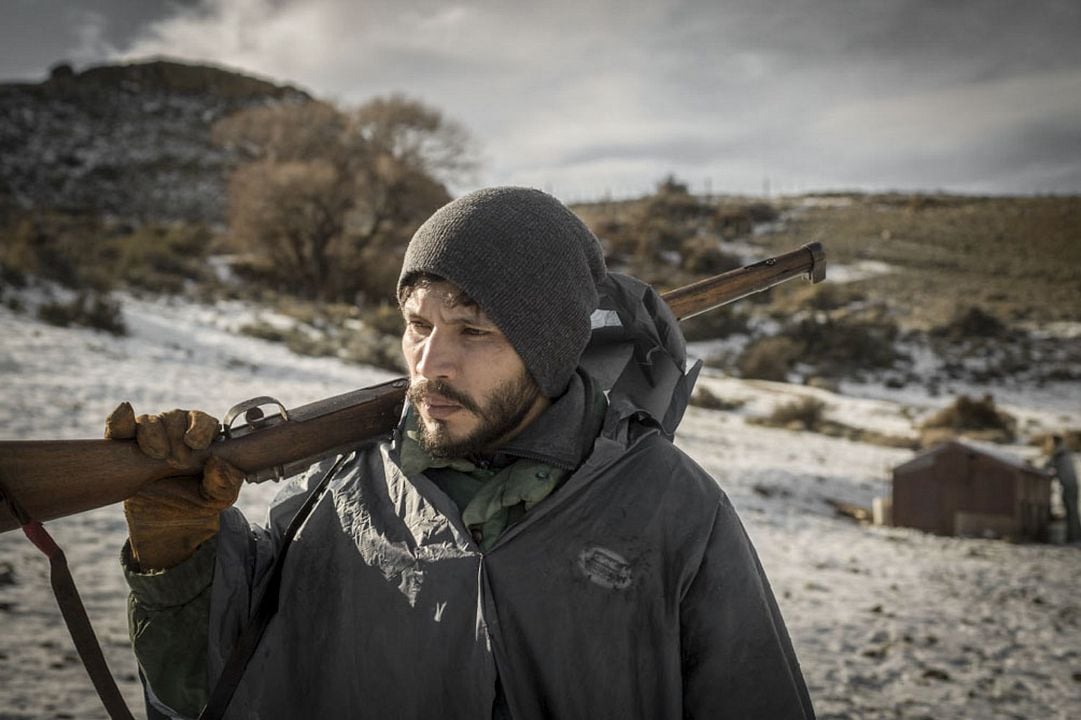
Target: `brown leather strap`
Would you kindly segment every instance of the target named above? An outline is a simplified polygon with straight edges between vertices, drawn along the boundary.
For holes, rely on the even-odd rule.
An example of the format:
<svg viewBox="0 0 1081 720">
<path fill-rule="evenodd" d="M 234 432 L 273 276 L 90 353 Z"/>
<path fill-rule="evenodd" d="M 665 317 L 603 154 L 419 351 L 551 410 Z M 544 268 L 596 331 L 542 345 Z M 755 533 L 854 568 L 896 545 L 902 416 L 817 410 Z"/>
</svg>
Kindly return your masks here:
<svg viewBox="0 0 1081 720">
<path fill-rule="evenodd" d="M 6 504 L 19 521 L 28 539 L 45 554 L 50 563 L 50 580 L 60 610 L 78 653 L 100 699 L 113 720 L 134 720 L 112 676 L 67 564 L 66 556 L 41 523 L 32 519 L 11 495 L 0 485 L 0 501 Z"/>
</svg>

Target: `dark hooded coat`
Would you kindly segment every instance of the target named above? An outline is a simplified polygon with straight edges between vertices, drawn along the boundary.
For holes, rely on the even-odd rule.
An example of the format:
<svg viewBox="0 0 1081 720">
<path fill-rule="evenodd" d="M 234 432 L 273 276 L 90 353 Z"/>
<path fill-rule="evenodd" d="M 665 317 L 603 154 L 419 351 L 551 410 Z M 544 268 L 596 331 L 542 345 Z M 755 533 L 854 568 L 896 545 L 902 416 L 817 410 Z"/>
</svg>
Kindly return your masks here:
<svg viewBox="0 0 1081 720">
<path fill-rule="evenodd" d="M 228 717 L 490 718 L 498 707 L 517 720 L 549 718 L 810 718 L 814 713 L 791 643 L 764 572 L 731 503 L 712 478 L 671 442 L 698 369 L 685 372 L 683 340 L 667 308 L 646 285 L 613 275 L 594 320 L 594 341 L 581 364 L 608 392 L 608 409 L 600 432 L 583 462 L 555 492 L 535 506 L 482 553 L 449 498 L 424 475 L 405 476 L 397 462 L 395 438 L 361 449 L 339 470 L 291 545 L 283 568 L 278 607 L 237 689 Z M 327 463 L 292 485 L 272 506 L 268 528 L 252 528 L 236 509 L 223 515 L 210 602 L 207 661 L 213 684 L 265 585 L 286 525 Z"/>
</svg>

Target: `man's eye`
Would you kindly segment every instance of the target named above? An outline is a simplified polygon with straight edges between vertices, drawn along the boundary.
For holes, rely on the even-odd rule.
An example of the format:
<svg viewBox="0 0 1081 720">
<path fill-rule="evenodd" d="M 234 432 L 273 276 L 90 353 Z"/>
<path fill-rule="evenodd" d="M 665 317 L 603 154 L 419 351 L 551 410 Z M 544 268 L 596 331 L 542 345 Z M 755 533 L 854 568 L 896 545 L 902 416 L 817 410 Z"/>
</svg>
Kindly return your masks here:
<svg viewBox="0 0 1081 720">
<path fill-rule="evenodd" d="M 490 331 L 480 328 L 465 326 L 461 332 L 465 335 L 475 337 L 482 337 L 490 334 Z"/>
<path fill-rule="evenodd" d="M 426 322 L 418 320 L 409 320 L 407 324 L 410 330 L 420 333 L 425 333 L 429 331 L 431 326 Z"/>
</svg>

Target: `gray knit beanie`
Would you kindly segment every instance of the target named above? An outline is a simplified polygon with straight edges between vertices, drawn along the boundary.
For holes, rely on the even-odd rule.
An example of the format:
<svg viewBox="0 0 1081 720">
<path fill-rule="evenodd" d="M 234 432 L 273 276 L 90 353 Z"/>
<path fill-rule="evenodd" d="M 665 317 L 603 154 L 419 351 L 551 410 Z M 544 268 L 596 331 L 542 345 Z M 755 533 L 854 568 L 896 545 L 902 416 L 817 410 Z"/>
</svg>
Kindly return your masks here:
<svg viewBox="0 0 1081 720">
<path fill-rule="evenodd" d="M 546 397 L 556 397 L 564 391 L 590 336 L 590 317 L 598 302 L 596 285 L 606 274 L 603 252 L 597 239 L 584 223 L 557 199 L 538 190 L 515 187 L 497 187 L 475 191 L 442 207 L 416 231 L 407 249 L 398 283 L 399 294 L 412 275 L 429 272 L 454 284 L 472 298 L 507 337 Z"/>
</svg>

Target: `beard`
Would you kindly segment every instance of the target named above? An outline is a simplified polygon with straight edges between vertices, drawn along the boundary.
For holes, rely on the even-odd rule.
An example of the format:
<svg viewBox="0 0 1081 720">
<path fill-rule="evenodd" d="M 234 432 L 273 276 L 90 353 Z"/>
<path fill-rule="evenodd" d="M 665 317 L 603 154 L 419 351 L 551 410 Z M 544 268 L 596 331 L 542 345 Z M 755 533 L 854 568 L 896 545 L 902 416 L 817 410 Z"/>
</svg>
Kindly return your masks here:
<svg viewBox="0 0 1081 720">
<path fill-rule="evenodd" d="M 478 418 L 479 424 L 463 438 L 452 438 L 446 422 L 441 420 L 425 421 L 418 411 L 417 418 L 420 446 L 432 456 L 442 458 L 465 458 L 488 451 L 494 443 L 518 428 L 533 406 L 540 393 L 539 387 L 526 370 L 521 375 L 494 388 L 482 404 L 441 380 L 412 380 L 408 392 L 408 397 L 415 407 L 419 407 L 426 393 L 436 393 L 458 404 Z"/>
</svg>

